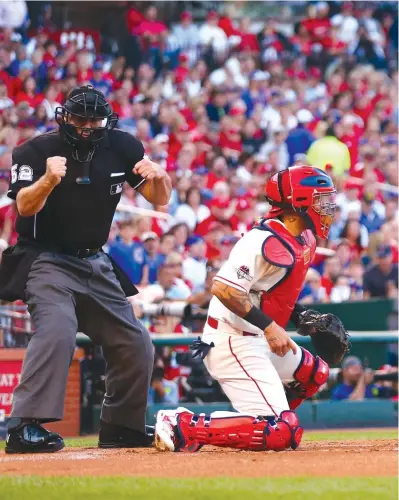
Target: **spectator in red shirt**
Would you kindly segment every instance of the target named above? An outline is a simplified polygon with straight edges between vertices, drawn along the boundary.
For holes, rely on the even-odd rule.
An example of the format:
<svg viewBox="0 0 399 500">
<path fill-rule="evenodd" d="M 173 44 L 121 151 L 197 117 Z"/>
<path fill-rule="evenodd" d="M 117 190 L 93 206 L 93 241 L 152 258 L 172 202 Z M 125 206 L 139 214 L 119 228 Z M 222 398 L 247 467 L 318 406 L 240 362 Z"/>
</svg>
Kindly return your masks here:
<svg viewBox="0 0 399 500">
<path fill-rule="evenodd" d="M 127 23 L 129 31 L 132 34 L 136 29 L 145 19 L 144 15 L 135 8 L 133 7 L 132 7 L 128 10 L 127 15 Z"/>
<path fill-rule="evenodd" d="M 241 41 L 239 46 L 239 50 L 243 52 L 255 53 L 259 53 L 260 49 L 259 43 L 257 38 L 255 34 L 250 32 L 251 19 L 248 17 L 244 17 L 240 19 L 239 28 L 236 33 L 241 37 Z"/>
<path fill-rule="evenodd" d="M 215 198 L 211 203 L 210 207 L 211 211 L 211 215 L 206 219 L 196 226 L 195 233 L 201 236 L 205 236 L 209 230 L 210 226 L 213 222 L 218 222 L 224 225 L 226 225 L 228 230 L 232 230 L 232 225 L 230 221 L 235 211 L 236 204 L 234 200 L 230 200 L 229 198 Z"/>
<path fill-rule="evenodd" d="M 223 156 L 217 156 L 212 162 L 211 169 L 208 175 L 207 182 L 207 188 L 212 189 L 216 182 L 221 181 L 227 182 L 228 168 L 226 160 Z"/>
<path fill-rule="evenodd" d="M 327 2 L 321 1 L 316 4 L 310 5 L 309 8 L 309 18 L 303 20 L 301 23 L 306 29 L 309 33 L 313 41 L 316 42 L 322 40 L 327 34 L 329 30 L 331 25 L 331 21 L 328 17 L 329 7 Z"/>
<path fill-rule="evenodd" d="M 307 56 L 311 54 L 313 42 L 311 37 L 309 31 L 305 25 L 301 23 L 298 23 L 295 28 L 295 34 L 290 40 L 295 47 L 298 52 Z"/>
<path fill-rule="evenodd" d="M 206 258 L 208 262 L 214 262 L 220 260 L 221 254 L 220 242 L 225 233 L 225 228 L 220 222 L 214 221 L 209 224 L 207 231 L 204 235 L 204 240 L 206 244 L 207 248 L 206 253 Z"/>
<path fill-rule="evenodd" d="M 234 215 L 230 219 L 230 225 L 233 230 L 241 234 L 244 234 L 250 230 L 254 224 L 255 217 L 253 209 L 251 205 L 247 200 L 242 198 L 243 199 L 238 200 L 236 204 L 235 211 Z"/>
<path fill-rule="evenodd" d="M 179 64 L 174 71 L 175 75 L 176 78 L 180 78 L 183 82 L 184 81 L 188 75 L 190 69 L 189 66 L 189 59 L 188 55 L 184 53 L 180 53 L 178 57 L 178 60 Z"/>
<path fill-rule="evenodd" d="M 336 129 L 337 133 L 337 138 L 347 146 L 349 150 L 351 161 L 351 173 L 355 166 L 358 161 L 358 152 L 359 138 L 361 134 L 361 129 L 355 125 L 357 121 L 355 115 L 345 115 L 339 124 Z"/>
<path fill-rule="evenodd" d="M 219 140 L 219 146 L 222 150 L 223 156 L 234 163 L 237 161 L 242 151 L 241 130 L 240 126 L 231 122 L 229 123 L 228 128 L 220 133 Z"/>
<path fill-rule="evenodd" d="M 163 39 L 164 36 L 167 32 L 167 28 L 165 24 L 157 19 L 158 15 L 158 10 L 154 5 L 150 5 L 145 12 L 145 18 L 140 23 L 132 32 L 137 35 L 141 38 L 146 49 L 152 46 L 158 47 Z"/>
<path fill-rule="evenodd" d="M 339 37 L 339 26 L 331 26 L 328 33 L 328 36 L 321 41 L 322 45 L 329 55 L 335 58 L 344 54 L 347 50 L 347 46 Z"/>
<path fill-rule="evenodd" d="M 367 230 L 362 231 L 362 227 L 357 218 L 353 218 L 348 220 L 341 234 L 341 238 L 345 238 L 349 244 L 351 256 L 352 259 L 357 260 L 362 256 L 368 245 L 368 234 Z"/>
<path fill-rule="evenodd" d="M 36 92 L 36 80 L 32 76 L 28 76 L 23 82 L 22 86 L 21 91 L 16 94 L 15 100 L 16 104 L 23 102 L 28 102 L 30 106 L 34 108 L 42 102 L 44 98 L 42 94 Z"/>
</svg>

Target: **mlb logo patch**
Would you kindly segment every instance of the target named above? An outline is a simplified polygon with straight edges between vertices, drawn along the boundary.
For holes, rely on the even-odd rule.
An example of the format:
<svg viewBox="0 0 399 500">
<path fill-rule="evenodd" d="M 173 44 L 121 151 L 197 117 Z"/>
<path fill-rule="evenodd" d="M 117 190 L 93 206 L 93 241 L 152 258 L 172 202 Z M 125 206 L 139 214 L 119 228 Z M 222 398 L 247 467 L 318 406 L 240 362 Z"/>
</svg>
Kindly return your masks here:
<svg viewBox="0 0 399 500">
<path fill-rule="evenodd" d="M 252 279 L 252 276 L 250 275 L 250 271 L 248 266 L 243 265 L 239 267 L 239 268 L 237 271 L 237 275 L 238 279 L 245 279 L 249 281 L 253 280 Z"/>
<path fill-rule="evenodd" d="M 122 191 L 123 183 L 117 183 L 119 184 L 115 184 L 111 185 L 110 192 L 111 196 L 112 195 L 120 194 Z"/>
</svg>

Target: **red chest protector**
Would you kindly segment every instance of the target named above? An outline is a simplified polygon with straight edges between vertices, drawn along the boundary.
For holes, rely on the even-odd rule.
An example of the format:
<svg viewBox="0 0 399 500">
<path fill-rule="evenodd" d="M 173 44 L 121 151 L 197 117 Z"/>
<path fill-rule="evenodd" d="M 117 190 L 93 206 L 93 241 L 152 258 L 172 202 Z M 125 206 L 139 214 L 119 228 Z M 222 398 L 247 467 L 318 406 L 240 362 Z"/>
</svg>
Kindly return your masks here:
<svg viewBox="0 0 399 500">
<path fill-rule="evenodd" d="M 288 269 L 285 277 L 268 291 L 262 293 L 261 305 L 261 309 L 278 324 L 285 329 L 303 285 L 306 275 L 314 256 L 316 248 L 316 239 L 311 231 L 307 230 L 302 233 L 300 238 L 296 238 L 292 236 L 282 223 L 277 220 L 264 221 L 254 228 L 268 231 L 272 233 L 264 242 L 262 248 L 262 254 L 266 261 L 275 266 Z"/>
</svg>

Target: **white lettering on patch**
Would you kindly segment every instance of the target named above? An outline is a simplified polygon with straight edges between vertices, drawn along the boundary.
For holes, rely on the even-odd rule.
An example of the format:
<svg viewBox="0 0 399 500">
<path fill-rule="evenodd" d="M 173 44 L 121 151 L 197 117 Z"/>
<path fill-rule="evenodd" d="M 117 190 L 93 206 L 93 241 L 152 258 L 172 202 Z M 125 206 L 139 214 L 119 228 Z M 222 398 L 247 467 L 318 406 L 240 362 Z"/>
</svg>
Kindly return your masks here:
<svg viewBox="0 0 399 500">
<path fill-rule="evenodd" d="M 18 177 L 18 164 L 16 164 L 11 167 L 11 183 L 15 183 L 17 181 Z"/>
<path fill-rule="evenodd" d="M 19 171 L 18 180 L 25 181 L 32 181 L 33 179 L 33 168 L 27 165 L 22 165 L 19 169 Z"/>
</svg>

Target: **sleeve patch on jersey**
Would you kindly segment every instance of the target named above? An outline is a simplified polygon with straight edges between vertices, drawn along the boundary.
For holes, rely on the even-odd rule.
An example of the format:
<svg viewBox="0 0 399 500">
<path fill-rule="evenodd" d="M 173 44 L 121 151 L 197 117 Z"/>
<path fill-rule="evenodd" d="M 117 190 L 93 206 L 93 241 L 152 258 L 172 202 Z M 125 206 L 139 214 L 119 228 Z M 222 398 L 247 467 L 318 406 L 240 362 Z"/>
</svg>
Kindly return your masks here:
<svg viewBox="0 0 399 500">
<path fill-rule="evenodd" d="M 27 165 L 23 165 L 19 168 L 19 172 L 18 179 L 22 181 L 32 181 L 33 179 L 33 168 Z"/>
<path fill-rule="evenodd" d="M 283 244 L 277 237 L 273 236 L 269 236 L 264 242 L 262 246 L 262 254 L 265 260 L 269 263 L 277 267 L 286 268 L 292 267 L 295 262 L 294 257 L 288 249 Z"/>
<path fill-rule="evenodd" d="M 33 168 L 27 165 L 23 165 L 18 168 L 18 164 L 14 164 L 11 168 L 11 183 L 14 184 L 18 180 L 31 182 L 33 179 Z"/>
</svg>

